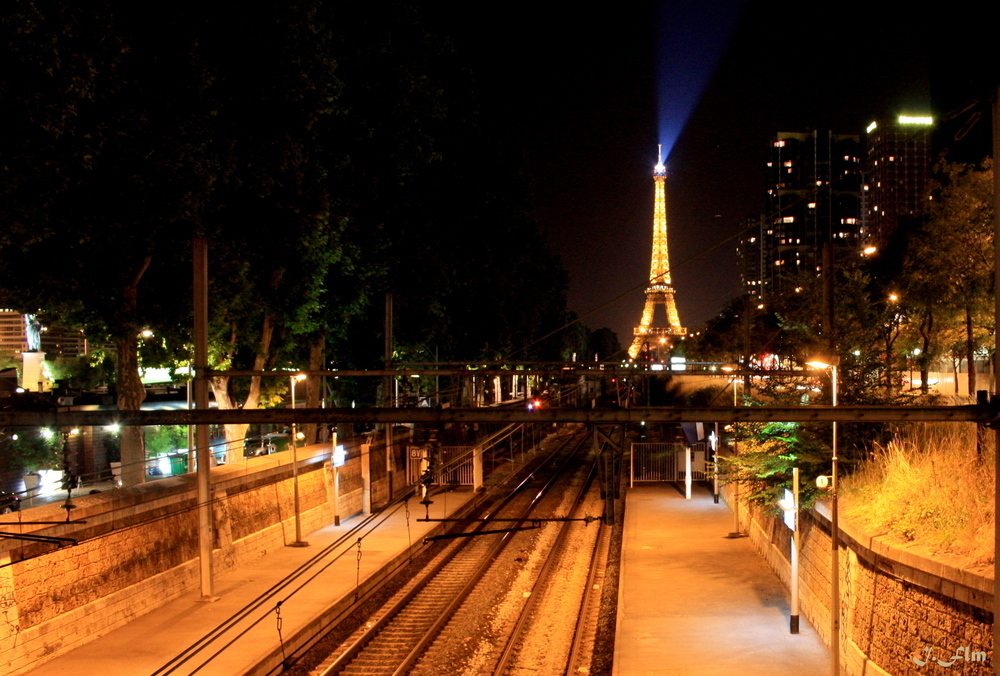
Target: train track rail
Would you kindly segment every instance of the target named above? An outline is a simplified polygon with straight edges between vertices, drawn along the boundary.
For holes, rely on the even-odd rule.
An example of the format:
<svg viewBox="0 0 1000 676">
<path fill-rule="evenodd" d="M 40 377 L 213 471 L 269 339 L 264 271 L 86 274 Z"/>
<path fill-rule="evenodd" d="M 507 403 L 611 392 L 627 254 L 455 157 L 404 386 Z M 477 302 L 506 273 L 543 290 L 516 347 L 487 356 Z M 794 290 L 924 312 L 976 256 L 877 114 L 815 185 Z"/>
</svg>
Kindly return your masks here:
<svg viewBox="0 0 1000 676">
<path fill-rule="evenodd" d="M 558 532 L 529 592 L 492 673 L 496 676 L 512 673 L 520 673 L 526 668 L 528 672 L 551 672 L 568 673 L 573 662 L 584 662 L 583 644 L 568 639 L 587 632 L 584 609 L 587 605 L 586 585 L 593 584 L 594 566 L 598 559 L 595 544 L 599 538 L 600 531 L 593 537 L 584 537 L 591 534 L 578 532 L 584 527 L 579 521 L 565 521 L 558 524 Z M 597 467 L 595 463 L 591 469 L 569 512 L 571 518 L 584 518 L 597 501 L 595 481 Z M 571 568 L 578 567 L 580 552 L 589 548 L 591 569 L 585 581 L 566 574 Z M 577 617 L 571 636 L 566 636 L 569 627 L 568 618 Z M 559 646 L 571 645 L 564 659 Z M 571 538 L 578 539 L 575 547 L 569 547 Z"/>
<path fill-rule="evenodd" d="M 538 468 L 525 478 L 502 505 L 492 510 L 491 514 L 513 527 L 509 532 L 458 538 L 433 559 L 426 571 L 405 585 L 388 605 L 374 615 L 339 648 L 309 673 L 319 676 L 374 674 L 402 675 L 408 672 L 440 633 L 513 538 L 543 498 L 547 495 L 568 466 L 573 462 L 585 440 L 582 434 L 567 439 L 545 462 L 551 475 L 540 489 L 535 490 L 539 474 Z M 472 531 L 488 531 L 497 527 L 489 521 L 482 521 Z M 552 472 L 552 464 L 557 459 L 558 468 Z"/>
</svg>

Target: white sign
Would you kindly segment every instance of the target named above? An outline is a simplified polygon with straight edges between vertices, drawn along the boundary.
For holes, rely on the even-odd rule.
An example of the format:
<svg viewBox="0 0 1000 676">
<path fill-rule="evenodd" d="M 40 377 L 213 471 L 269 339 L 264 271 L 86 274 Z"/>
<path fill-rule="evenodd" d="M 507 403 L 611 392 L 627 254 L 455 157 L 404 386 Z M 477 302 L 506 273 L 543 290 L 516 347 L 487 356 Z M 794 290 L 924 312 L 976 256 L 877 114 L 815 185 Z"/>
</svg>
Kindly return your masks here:
<svg viewBox="0 0 1000 676">
<path fill-rule="evenodd" d="M 784 523 L 792 531 L 796 530 L 796 514 L 794 496 L 790 490 L 784 488 L 784 498 L 779 501 L 779 505 L 783 511 Z"/>
<path fill-rule="evenodd" d="M 338 445 L 334 447 L 333 454 L 333 463 L 334 467 L 342 467 L 346 463 L 347 453 L 344 445 Z"/>
</svg>

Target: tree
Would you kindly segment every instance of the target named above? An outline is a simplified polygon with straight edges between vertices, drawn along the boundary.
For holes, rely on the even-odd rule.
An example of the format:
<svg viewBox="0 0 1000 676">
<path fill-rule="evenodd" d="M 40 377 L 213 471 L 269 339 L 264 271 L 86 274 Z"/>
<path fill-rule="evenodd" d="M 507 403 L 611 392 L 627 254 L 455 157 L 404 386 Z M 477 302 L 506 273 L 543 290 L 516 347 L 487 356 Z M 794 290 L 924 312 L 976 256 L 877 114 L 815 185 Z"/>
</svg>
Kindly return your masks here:
<svg viewBox="0 0 1000 676">
<path fill-rule="evenodd" d="M 909 261 L 910 281 L 925 267 L 928 271 L 928 284 L 916 284 L 919 292 L 938 295 L 949 306 L 961 325 L 964 336 L 964 357 L 968 366 L 968 393 L 974 397 L 977 387 L 975 355 L 992 326 L 993 266 L 993 185 L 992 160 L 986 159 L 980 166 L 944 163 L 939 166 L 939 188 L 934 196 L 929 220 L 917 235 Z"/>
<path fill-rule="evenodd" d="M 116 392 L 120 409 L 137 409 L 145 396 L 138 372 L 139 333 L 147 327 L 172 332 L 186 314 L 186 295 L 173 292 L 187 254 L 187 240 L 210 183 L 203 159 L 204 123 L 210 112 L 197 105 L 205 77 L 196 56 L 198 13 L 180 8 L 166 14 L 146 15 L 136 5 L 107 0 L 82 8 L 70 3 L 10 3 L 2 9 L 0 47 L 6 64 L 0 85 L 4 92 L 0 107 L 8 128 L 0 143 L 3 200 L 0 269 L 0 297 L 6 306 L 28 312 L 42 311 L 59 316 L 66 326 L 83 328 L 92 341 L 111 343 L 117 352 Z M 130 483 L 142 482 L 144 457 L 138 428 L 128 428 L 122 433 L 123 477 Z"/>
</svg>

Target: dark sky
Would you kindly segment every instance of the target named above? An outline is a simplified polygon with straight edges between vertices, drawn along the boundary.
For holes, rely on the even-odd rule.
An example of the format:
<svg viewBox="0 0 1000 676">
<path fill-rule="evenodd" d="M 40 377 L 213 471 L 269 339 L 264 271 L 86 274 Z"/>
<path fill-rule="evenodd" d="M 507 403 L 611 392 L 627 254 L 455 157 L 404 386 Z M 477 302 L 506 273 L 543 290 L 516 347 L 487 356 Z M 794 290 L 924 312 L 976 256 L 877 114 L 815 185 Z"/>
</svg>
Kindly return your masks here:
<svg viewBox="0 0 1000 676">
<path fill-rule="evenodd" d="M 763 166 L 766 143 L 775 132 L 830 128 L 839 133 L 862 133 L 868 122 L 878 114 L 930 110 L 938 118 L 996 83 L 997 60 L 990 55 L 985 17 L 923 13 L 913 6 L 852 0 L 807 8 L 806 3 L 720 0 L 699 4 L 699 15 L 649 1 L 609 4 L 590 12 L 577 3 L 530 3 L 516 0 L 497 6 L 488 17 L 468 9 L 469 15 L 454 17 L 458 45 L 476 64 L 482 101 L 497 121 L 502 119 L 523 147 L 532 181 L 535 216 L 570 273 L 570 307 L 582 315 L 623 294 L 628 295 L 587 317 L 589 327 L 611 326 L 626 345 L 641 313 L 650 255 L 653 190 L 652 171 L 661 135 L 669 145 L 671 121 L 691 102 L 696 102 L 668 158 L 668 224 L 673 280 L 683 325 L 695 331 L 739 290 L 734 241 L 718 244 L 736 234 L 744 218 L 764 206 Z M 985 117 L 953 154 L 975 155 L 988 146 Z M 947 137 L 963 120 L 944 125 Z"/>
</svg>

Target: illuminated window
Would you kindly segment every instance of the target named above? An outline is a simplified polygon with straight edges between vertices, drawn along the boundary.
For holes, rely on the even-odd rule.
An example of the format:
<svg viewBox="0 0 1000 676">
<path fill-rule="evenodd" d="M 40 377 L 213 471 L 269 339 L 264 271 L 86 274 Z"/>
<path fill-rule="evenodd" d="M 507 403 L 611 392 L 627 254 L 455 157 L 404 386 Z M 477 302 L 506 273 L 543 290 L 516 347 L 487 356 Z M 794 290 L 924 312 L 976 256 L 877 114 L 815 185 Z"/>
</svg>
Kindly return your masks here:
<svg viewBox="0 0 1000 676">
<path fill-rule="evenodd" d="M 769 168 L 773 167 L 773 163 L 771 162 L 767 162 L 766 165 Z"/>
<path fill-rule="evenodd" d="M 845 218 L 840 221 L 844 224 L 852 224 L 852 225 L 857 223 L 857 219 L 855 218 Z"/>
<path fill-rule="evenodd" d="M 784 140 L 779 140 L 774 142 L 774 147 L 783 147 L 786 145 Z"/>
<path fill-rule="evenodd" d="M 889 161 L 891 162 L 895 161 L 895 157 L 893 156 L 889 156 Z"/>
<path fill-rule="evenodd" d="M 782 223 L 794 223 L 795 219 L 793 216 L 787 216 L 782 218 Z"/>
<path fill-rule="evenodd" d="M 754 243 L 756 240 L 756 238 L 755 237 L 751 237 L 749 240 L 750 243 Z"/>
<path fill-rule="evenodd" d="M 793 162 L 790 160 L 783 162 L 783 166 L 787 167 L 791 167 L 793 166 Z"/>
<path fill-rule="evenodd" d="M 815 202 L 811 202 L 807 204 L 807 208 L 811 209 L 815 209 L 816 208 L 816 204 Z"/>
</svg>

